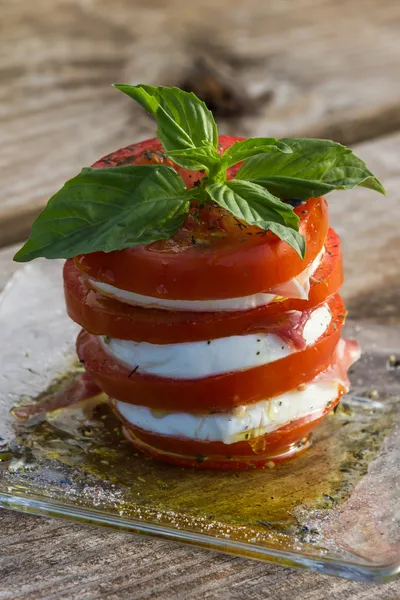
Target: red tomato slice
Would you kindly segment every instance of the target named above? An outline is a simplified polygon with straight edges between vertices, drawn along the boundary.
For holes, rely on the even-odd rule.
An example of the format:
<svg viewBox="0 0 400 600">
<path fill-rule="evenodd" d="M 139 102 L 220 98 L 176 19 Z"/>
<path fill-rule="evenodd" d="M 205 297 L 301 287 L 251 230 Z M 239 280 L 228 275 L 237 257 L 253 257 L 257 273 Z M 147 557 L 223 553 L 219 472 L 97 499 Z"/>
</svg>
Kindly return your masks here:
<svg viewBox="0 0 400 600">
<path fill-rule="evenodd" d="M 161 143 L 158 138 L 151 138 L 115 151 L 95 162 L 92 166 L 95 168 L 107 168 L 117 166 L 152 164 L 163 164 L 169 166 L 173 166 L 180 175 L 189 189 L 193 187 L 196 182 L 204 177 L 204 172 L 200 171 L 190 171 L 179 166 L 172 162 L 165 154 Z M 241 141 L 246 138 L 226 135 L 219 135 L 219 143 L 218 152 L 222 153 L 237 141 Z M 233 178 L 238 170 L 240 165 L 235 165 L 228 170 L 228 178 Z"/>
<path fill-rule="evenodd" d="M 130 370 L 122 364 L 115 361 L 105 352 L 98 338 L 84 331 L 79 334 L 77 341 L 77 353 L 85 368 L 106 394 L 112 397 L 125 402 L 166 410 L 200 412 L 215 410 L 227 410 L 235 406 L 251 403 L 289 391 L 310 380 L 329 366 L 336 346 L 338 342 L 345 317 L 345 308 L 342 298 L 337 294 L 329 299 L 332 320 L 327 330 L 315 344 L 272 363 L 242 371 L 193 380 L 184 380 L 172 379 L 143 374 L 138 370 Z"/>
<path fill-rule="evenodd" d="M 305 236 L 307 243 L 306 257 L 303 261 L 291 247 L 270 232 L 266 233 L 258 228 L 245 225 L 223 209 L 209 205 L 201 209 L 193 205 L 184 225 L 176 235 L 169 239 L 110 253 L 98 252 L 75 257 L 76 266 L 93 279 L 127 290 L 144 295 L 163 298 L 192 300 L 232 298 L 263 292 L 291 279 L 305 269 L 319 253 L 325 241 L 328 229 L 328 208 L 324 198 L 314 198 L 294 210 L 300 217 L 300 232 Z M 159 162 L 170 164 L 169 159 L 163 157 L 158 140 L 149 140 L 139 144 L 122 149 L 95 163 L 96 167 Z M 191 172 L 178 168 L 189 185 L 200 179 L 204 174 L 197 172 Z M 220 136 L 221 151 L 235 142 L 239 138 Z M 236 169 L 231 169 L 230 176 L 234 175 Z"/>
<path fill-rule="evenodd" d="M 88 287 L 72 260 L 66 262 L 64 268 L 64 286 L 67 310 L 70 317 L 89 332 L 98 335 L 107 335 L 113 338 L 147 342 L 157 344 L 168 344 L 212 339 L 262 331 L 268 328 L 277 317 L 290 310 L 306 311 L 322 303 L 325 299 L 338 291 L 343 281 L 342 261 L 339 238 L 331 228 L 325 246 L 326 252 L 320 266 L 312 278 L 308 300 L 289 299 L 252 310 L 237 312 L 196 313 L 192 312 L 158 310 L 130 306 L 108 297 Z"/>
<path fill-rule="evenodd" d="M 255 439 L 226 445 L 221 442 L 208 442 L 191 440 L 163 435 L 156 435 L 132 426 L 125 421 L 124 432 L 129 441 L 139 450 L 155 459 L 181 466 L 201 468 L 230 469 L 246 469 L 268 467 L 273 467 L 277 464 L 293 458 L 306 449 L 311 445 L 310 433 L 335 406 L 340 401 L 340 395 L 335 402 L 319 416 L 311 415 L 298 420 L 275 431 Z M 117 417 L 123 420 L 116 410 Z"/>
</svg>

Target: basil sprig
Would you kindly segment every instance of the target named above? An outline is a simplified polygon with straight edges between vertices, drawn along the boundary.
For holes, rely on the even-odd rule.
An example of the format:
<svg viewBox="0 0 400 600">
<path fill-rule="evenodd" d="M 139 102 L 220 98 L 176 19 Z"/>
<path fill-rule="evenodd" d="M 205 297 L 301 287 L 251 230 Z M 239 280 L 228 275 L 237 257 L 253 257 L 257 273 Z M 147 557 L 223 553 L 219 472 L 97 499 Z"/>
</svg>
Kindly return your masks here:
<svg viewBox="0 0 400 600">
<path fill-rule="evenodd" d="M 173 168 L 162 165 L 130 166 L 101 169 L 83 169 L 81 173 L 67 182 L 50 200 L 33 225 L 30 238 L 14 257 L 16 261 L 26 262 L 38 257 L 53 258 L 69 258 L 78 254 L 99 251 L 109 252 L 172 237 L 182 225 L 193 199 L 201 203 L 214 202 L 243 221 L 272 232 L 295 249 L 301 257 L 305 256 L 305 239 L 299 232 L 299 220 L 292 207 L 280 199 L 307 199 L 338 189 L 348 189 L 360 185 L 385 194 L 383 186 L 363 162 L 349 149 L 330 140 L 257 138 L 236 142 L 222 154 L 218 150 L 218 131 L 213 115 L 203 102 L 193 94 L 174 88 L 139 85 L 114 85 L 147 110 L 156 119 L 158 136 L 168 156 L 177 164 L 187 169 L 205 171 L 200 187 L 188 191 L 182 179 Z M 234 180 L 227 180 L 227 170 L 239 162 L 243 163 Z"/>
</svg>

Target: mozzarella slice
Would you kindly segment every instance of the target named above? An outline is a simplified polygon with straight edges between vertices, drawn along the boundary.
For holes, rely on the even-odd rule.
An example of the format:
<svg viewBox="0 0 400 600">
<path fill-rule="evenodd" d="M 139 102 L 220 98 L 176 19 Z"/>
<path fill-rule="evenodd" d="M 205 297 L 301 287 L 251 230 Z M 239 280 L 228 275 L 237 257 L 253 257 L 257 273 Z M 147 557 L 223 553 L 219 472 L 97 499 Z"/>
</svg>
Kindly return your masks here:
<svg viewBox="0 0 400 600">
<path fill-rule="evenodd" d="M 155 344 L 103 337 L 99 338 L 104 350 L 111 356 L 131 369 L 138 367 L 138 372 L 167 378 L 182 379 L 194 379 L 243 370 L 267 364 L 283 358 L 297 350 L 277 335 L 270 333 L 256 333 L 258 334 L 239 335 L 205 341 L 170 344 Z M 303 334 L 306 345 L 313 345 L 327 329 L 332 318 L 329 306 L 325 304 L 312 311 L 304 327 Z"/>
<path fill-rule="evenodd" d="M 143 430 L 159 434 L 201 441 L 220 442 L 231 444 L 244 439 L 253 439 L 278 429 L 291 422 L 311 415 L 316 418 L 322 415 L 326 408 L 336 400 L 340 393 L 342 385 L 337 381 L 326 381 L 322 382 L 312 382 L 300 390 L 296 389 L 268 400 L 264 400 L 253 404 L 238 407 L 230 412 L 214 414 L 193 414 L 181 412 L 175 412 L 155 411 L 146 407 L 116 401 L 115 406 L 120 415 L 130 424 Z"/>
</svg>

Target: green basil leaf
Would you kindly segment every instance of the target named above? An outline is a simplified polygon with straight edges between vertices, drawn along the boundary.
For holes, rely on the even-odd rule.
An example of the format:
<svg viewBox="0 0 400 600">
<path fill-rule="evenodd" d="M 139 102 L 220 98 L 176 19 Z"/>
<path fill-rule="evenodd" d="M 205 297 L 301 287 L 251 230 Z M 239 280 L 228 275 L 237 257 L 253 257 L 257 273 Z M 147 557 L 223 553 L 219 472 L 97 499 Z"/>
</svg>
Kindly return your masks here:
<svg viewBox="0 0 400 600">
<path fill-rule="evenodd" d="M 240 219 L 251 225 L 255 225 L 265 230 L 270 230 L 295 249 L 303 259 L 305 255 L 305 240 L 298 232 L 299 218 L 293 211 L 292 207 L 284 203 L 260 186 L 249 182 L 237 180 L 231 180 L 224 183 L 218 183 L 208 186 L 206 190 L 214 201 Z"/>
<path fill-rule="evenodd" d="M 204 169 L 208 171 L 221 165 L 221 158 L 215 148 L 209 145 L 196 148 L 191 148 L 183 150 L 176 150 L 168 151 L 168 156 L 176 163 L 182 167 L 191 170 L 202 170 Z"/>
<path fill-rule="evenodd" d="M 292 154 L 274 153 L 259 155 L 245 161 L 237 174 L 237 178 L 254 182 L 266 188 L 272 193 L 282 198 L 292 198 L 307 199 L 325 194 L 336 189 L 351 189 L 358 185 L 372 189 L 384 194 L 386 193 L 382 185 L 372 172 L 368 170 L 364 162 L 349 149 L 342 145 L 328 140 L 312 139 L 286 139 L 280 140 L 291 148 Z"/>
<path fill-rule="evenodd" d="M 231 147 L 226 150 L 222 156 L 223 163 L 227 168 L 253 156 L 270 152 L 276 152 L 291 153 L 292 151 L 288 145 L 274 138 L 251 138 L 246 140 L 235 142 Z"/>
<path fill-rule="evenodd" d="M 113 84 L 116 88 L 122 91 L 140 104 L 151 114 L 155 117 L 158 126 L 157 133 L 166 151 L 175 150 L 184 150 L 192 148 L 200 148 L 209 143 L 215 149 L 218 143 L 218 134 L 216 124 L 211 112 L 203 102 L 192 93 L 185 92 L 177 88 L 161 86 L 157 87 L 140 84 L 136 86 L 121 84 Z"/>
<path fill-rule="evenodd" d="M 288 227 L 279 223 L 270 223 L 269 230 L 273 232 L 278 237 L 284 241 L 289 245 L 294 248 L 298 255 L 303 259 L 305 258 L 306 250 L 306 244 L 305 237 L 296 230 Z"/>
<path fill-rule="evenodd" d="M 46 207 L 34 222 L 29 240 L 15 256 L 15 261 L 26 262 L 38 257 L 53 258 L 68 258 L 78 254 L 99 251 L 110 252 L 171 237 L 182 226 L 188 209 L 191 196 L 179 175 L 171 168 L 159 165 L 117 167 L 102 169 L 84 168 L 81 173 L 66 183 L 49 201 Z"/>
</svg>

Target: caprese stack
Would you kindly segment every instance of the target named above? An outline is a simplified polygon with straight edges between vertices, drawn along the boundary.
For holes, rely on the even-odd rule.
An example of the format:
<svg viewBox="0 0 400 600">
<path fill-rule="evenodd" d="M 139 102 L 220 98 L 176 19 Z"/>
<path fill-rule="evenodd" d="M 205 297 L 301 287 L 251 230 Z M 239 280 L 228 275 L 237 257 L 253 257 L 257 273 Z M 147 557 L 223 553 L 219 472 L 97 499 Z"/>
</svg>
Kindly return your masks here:
<svg viewBox="0 0 400 600">
<path fill-rule="evenodd" d="M 209 204 L 201 207 L 193 203 L 183 226 L 171 239 L 116 252 L 84 254 L 67 261 L 64 270 L 65 291 L 68 314 L 83 327 L 77 342 L 78 355 L 87 370 L 109 396 L 117 414 L 123 421 L 126 434 L 136 447 L 155 457 L 185 465 L 213 467 L 258 467 L 287 458 L 308 446 L 310 432 L 336 405 L 348 386 L 346 370 L 358 355 L 357 345 L 340 339 L 346 309 L 338 292 L 343 278 L 339 237 L 329 226 L 327 203 L 322 197 L 296 202 L 295 212 L 300 218 L 300 231 L 306 238 L 308 252 L 302 261 L 292 248 L 272 234 L 248 225 L 221 208 Z M 96 163 L 95 167 L 166 160 L 158 140 L 150 140 L 136 146 L 121 150 Z M 225 150 L 235 142 L 236 138 L 220 136 L 220 149 Z M 202 174 L 186 172 L 188 187 L 201 178 Z"/>
<path fill-rule="evenodd" d="M 78 203 L 64 208 L 63 234 L 53 233 L 56 256 L 70 257 L 64 267 L 65 298 L 69 316 L 83 327 L 77 339 L 77 353 L 86 370 L 107 395 L 124 428 L 124 432 L 136 448 L 157 459 L 185 466 L 228 468 L 274 467 L 276 463 L 290 458 L 310 445 L 310 432 L 334 408 L 348 388 L 347 369 L 360 356 L 357 343 L 340 339 L 347 310 L 338 292 L 343 279 L 340 240 L 329 224 L 326 199 L 310 192 L 345 187 L 350 174 L 336 157 L 329 180 L 325 154 L 319 157 L 322 175 L 307 154 L 306 167 L 293 174 L 293 165 L 305 156 L 295 141 L 276 142 L 276 159 L 269 156 L 263 176 L 257 161 L 242 162 L 254 141 L 224 136 L 217 138 L 212 162 L 197 152 L 168 150 L 169 139 L 159 113 L 159 137 L 116 151 L 96 163 L 61 190 L 57 210 L 78 189 Z M 165 182 L 134 179 L 142 170 L 152 175 L 172 173 L 182 181 L 182 190 L 158 195 Z M 131 224 L 132 234 L 143 243 L 129 243 L 129 213 L 118 194 L 142 193 Z M 31 239 L 23 249 L 28 259 L 44 254 L 45 241 L 39 251 L 29 247 L 34 242 L 35 224 Z M 166 218 L 153 218 L 154 204 L 169 201 Z M 357 182 L 377 189 L 379 182 L 369 173 Z M 109 217 L 93 217 L 100 203 L 108 205 Z M 223 180 L 217 157 L 229 156 Z M 176 206 L 177 193 L 186 194 L 185 210 Z M 124 231 L 125 241 L 113 246 L 108 240 Z M 294 157 L 282 166 L 286 143 Z M 266 146 L 253 156 L 268 157 Z M 130 181 L 120 180 L 116 175 L 129 173 Z M 56 194 L 47 206 L 54 211 Z M 121 226 L 121 209 L 128 215 Z M 272 199 L 264 202 L 264 188 Z M 115 190 L 110 202 L 107 189 Z M 72 235 L 81 241 L 69 244 Z M 96 244 L 91 241 L 96 227 Z M 112 212 L 118 204 L 117 218 Z"/>
</svg>

